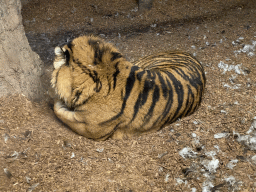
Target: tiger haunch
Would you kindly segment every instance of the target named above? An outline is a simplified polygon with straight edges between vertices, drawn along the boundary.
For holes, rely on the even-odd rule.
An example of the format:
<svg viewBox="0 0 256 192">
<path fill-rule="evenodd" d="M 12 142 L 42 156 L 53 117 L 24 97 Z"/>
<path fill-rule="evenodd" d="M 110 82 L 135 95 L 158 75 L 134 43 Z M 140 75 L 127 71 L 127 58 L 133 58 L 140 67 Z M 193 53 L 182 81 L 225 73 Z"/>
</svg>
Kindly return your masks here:
<svg viewBox="0 0 256 192">
<path fill-rule="evenodd" d="M 54 109 L 56 115 L 74 131 L 88 138 L 99 140 L 103 140 L 109 137 L 116 138 L 122 138 L 127 136 L 138 135 L 142 133 L 156 131 L 180 118 L 184 117 L 193 113 L 199 106 L 203 95 L 205 84 L 205 74 L 202 66 L 197 60 L 187 53 L 179 52 L 167 52 L 151 55 L 141 59 L 133 63 L 128 62 L 115 47 L 99 38 L 92 36 L 83 36 L 75 39 L 63 47 L 56 47 L 55 52 L 54 71 L 53 71 L 51 83 L 56 92 L 58 99 L 56 99 Z"/>
</svg>

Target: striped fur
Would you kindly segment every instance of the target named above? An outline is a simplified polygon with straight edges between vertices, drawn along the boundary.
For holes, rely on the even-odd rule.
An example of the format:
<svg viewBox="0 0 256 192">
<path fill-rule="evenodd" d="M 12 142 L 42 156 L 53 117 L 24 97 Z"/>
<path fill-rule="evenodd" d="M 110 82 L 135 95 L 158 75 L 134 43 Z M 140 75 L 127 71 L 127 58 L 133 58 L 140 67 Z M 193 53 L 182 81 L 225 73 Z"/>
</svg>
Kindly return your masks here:
<svg viewBox="0 0 256 192">
<path fill-rule="evenodd" d="M 128 62 L 117 49 L 110 44 L 105 42 L 101 39 L 93 36 L 83 36 L 73 40 L 73 41 L 62 48 L 58 47 L 55 48 L 55 59 L 54 64 L 55 70 L 53 71 L 51 83 L 56 92 L 57 97 L 54 107 L 55 114 L 74 131 L 88 138 L 99 140 L 103 140 L 110 137 L 115 138 L 121 138 L 133 135 L 138 135 L 142 133 L 156 131 L 180 118 L 184 117 L 193 113 L 198 107 L 201 101 L 205 85 L 205 77 L 203 68 L 199 62 L 189 54 L 181 52 L 166 52 L 148 56 L 133 63 Z"/>
</svg>

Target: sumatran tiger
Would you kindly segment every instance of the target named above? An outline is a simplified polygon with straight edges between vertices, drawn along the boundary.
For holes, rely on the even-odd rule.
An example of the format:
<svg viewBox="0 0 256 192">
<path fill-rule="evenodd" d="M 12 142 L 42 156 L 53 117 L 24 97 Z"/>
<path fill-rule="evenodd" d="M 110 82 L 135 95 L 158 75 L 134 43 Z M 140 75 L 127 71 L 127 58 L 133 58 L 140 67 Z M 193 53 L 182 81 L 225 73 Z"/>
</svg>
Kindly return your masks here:
<svg viewBox="0 0 256 192">
<path fill-rule="evenodd" d="M 170 51 L 154 54 L 143 58 L 133 63 L 127 61 L 123 55 L 111 44 L 95 36 L 80 36 L 61 48 L 56 46 L 55 50 L 54 71 L 53 71 L 51 83 L 56 93 L 56 98 L 54 104 L 54 111 L 57 117 L 74 131 L 83 136 L 96 140 L 104 140 L 110 137 L 115 138 L 125 138 L 134 135 L 140 135 L 141 133 L 157 131 L 180 118 L 190 115 L 198 108 L 201 101 L 205 86 L 205 74 L 202 65 L 194 58 L 190 54 L 176 51 L 172 52 Z"/>
</svg>

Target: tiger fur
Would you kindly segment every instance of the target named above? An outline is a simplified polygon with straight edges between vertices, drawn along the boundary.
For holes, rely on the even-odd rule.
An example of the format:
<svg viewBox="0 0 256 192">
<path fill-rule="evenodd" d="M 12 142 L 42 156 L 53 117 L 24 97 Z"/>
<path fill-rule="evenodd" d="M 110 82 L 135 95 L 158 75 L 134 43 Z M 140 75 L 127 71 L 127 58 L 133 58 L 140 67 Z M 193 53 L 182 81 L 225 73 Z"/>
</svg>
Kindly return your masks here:
<svg viewBox="0 0 256 192">
<path fill-rule="evenodd" d="M 143 133 L 156 131 L 180 118 L 190 115 L 199 107 L 204 90 L 206 80 L 203 67 L 198 61 L 189 54 L 182 52 L 165 52 L 152 55 L 143 58 L 133 63 L 127 61 L 119 51 L 111 44 L 97 37 L 91 36 L 80 36 L 61 48 L 56 46 L 55 51 L 54 69 L 51 82 L 57 96 L 54 105 L 54 111 L 57 117 L 71 128 L 75 132 L 88 138 L 96 140 L 104 140 L 110 137 L 115 138 L 122 138 Z"/>
</svg>

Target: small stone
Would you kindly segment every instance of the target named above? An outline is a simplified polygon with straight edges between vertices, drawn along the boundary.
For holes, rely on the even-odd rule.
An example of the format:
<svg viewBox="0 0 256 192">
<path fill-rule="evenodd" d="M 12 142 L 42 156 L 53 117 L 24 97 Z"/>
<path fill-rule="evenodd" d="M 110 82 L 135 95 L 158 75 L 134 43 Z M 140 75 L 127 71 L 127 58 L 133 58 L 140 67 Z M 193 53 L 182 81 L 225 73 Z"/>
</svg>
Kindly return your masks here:
<svg viewBox="0 0 256 192">
<path fill-rule="evenodd" d="M 68 141 L 64 141 L 63 143 L 64 147 L 71 147 L 72 146 Z"/>
<path fill-rule="evenodd" d="M 165 182 L 168 182 L 170 174 L 168 172 L 165 177 Z"/>
<path fill-rule="evenodd" d="M 5 144 L 6 144 L 9 138 L 10 138 L 8 134 L 5 133 L 3 137 L 4 137 L 4 140 Z"/>
<path fill-rule="evenodd" d="M 158 158 L 161 158 L 167 154 L 167 151 L 161 154 L 158 154 Z"/>
<path fill-rule="evenodd" d="M 232 160 L 226 165 L 229 169 L 233 169 L 236 165 L 238 161 L 239 160 L 236 159 Z"/>
<path fill-rule="evenodd" d="M 104 148 L 97 148 L 96 151 L 100 153 L 102 153 L 104 150 Z"/>
<path fill-rule="evenodd" d="M 32 185 L 28 188 L 27 192 L 32 192 L 39 184 L 40 183 L 36 183 Z"/>
<path fill-rule="evenodd" d="M 252 163 L 256 164 L 256 155 L 255 155 L 251 158 L 252 162 Z"/>
<path fill-rule="evenodd" d="M 235 105 L 239 105 L 239 102 L 237 101 L 234 102 Z"/>
<path fill-rule="evenodd" d="M 254 120 L 251 125 L 252 128 L 256 129 L 256 120 Z"/>
<path fill-rule="evenodd" d="M 26 182 L 29 183 L 30 183 L 31 179 L 30 177 L 26 176 L 25 175 Z"/>
<path fill-rule="evenodd" d="M 197 152 L 194 152 L 191 148 L 187 147 L 183 148 L 183 149 L 179 151 L 179 155 L 183 157 L 184 158 L 195 158 L 197 156 Z"/>
<path fill-rule="evenodd" d="M 26 138 L 30 136 L 32 132 L 33 131 L 26 130 L 28 131 L 25 131 L 24 135 Z"/>
<path fill-rule="evenodd" d="M 228 134 L 230 133 L 218 133 L 214 135 L 214 138 L 217 139 L 224 138 L 230 135 Z"/>
<path fill-rule="evenodd" d="M 4 168 L 4 172 L 9 179 L 13 176 L 12 175 L 8 169 L 6 168 Z"/>
</svg>

